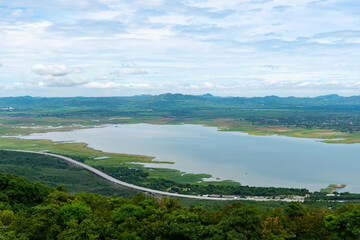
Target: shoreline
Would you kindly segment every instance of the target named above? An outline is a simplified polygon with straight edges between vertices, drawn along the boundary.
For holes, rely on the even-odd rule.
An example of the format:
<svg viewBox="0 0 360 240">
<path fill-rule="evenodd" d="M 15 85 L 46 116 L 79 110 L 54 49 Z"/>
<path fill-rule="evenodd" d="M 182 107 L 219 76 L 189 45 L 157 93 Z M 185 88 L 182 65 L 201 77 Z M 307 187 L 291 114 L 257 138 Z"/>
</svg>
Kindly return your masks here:
<svg viewBox="0 0 360 240">
<path fill-rule="evenodd" d="M 176 163 L 172 161 L 161 161 L 156 160 L 156 157 L 147 156 L 146 154 L 137 154 L 117 153 L 109 151 L 102 151 L 102 150 L 90 147 L 86 142 L 77 142 L 69 143 L 65 141 L 54 141 L 43 139 L 36 139 L 39 141 L 48 141 L 50 145 L 52 145 L 53 152 L 58 153 L 63 153 L 61 145 L 74 144 L 77 146 L 72 148 L 70 152 L 68 150 L 67 154 L 81 154 L 84 152 L 94 155 L 91 163 L 92 166 L 96 166 L 95 161 L 99 162 L 103 160 L 105 161 L 109 160 L 116 161 L 124 166 L 133 164 L 137 165 L 141 165 L 145 168 L 161 168 L 169 171 L 176 170 L 181 175 L 196 175 L 200 176 L 205 174 L 213 178 L 219 178 L 213 173 L 209 174 L 205 173 L 196 173 L 171 166 Z M 65 128 L 61 125 L 55 129 L 50 127 L 43 131 L 37 132 L 39 126 L 36 126 L 34 133 L 61 132 L 68 132 L 76 130 L 99 128 L 110 126 L 127 125 L 139 124 L 140 123 L 114 124 L 102 124 L 101 123 L 91 126 L 76 126 L 73 128 Z M 262 135 L 256 134 L 254 135 L 249 133 L 238 131 L 228 131 L 224 129 L 220 129 L 219 126 L 214 126 L 202 124 L 196 124 L 186 123 L 183 125 L 199 125 L 205 127 L 216 128 L 216 131 L 223 132 L 238 132 L 250 136 L 286 138 L 290 136 L 277 134 L 271 135 Z M 14 137 L 23 141 L 31 141 L 35 139 L 24 139 L 22 137 L 31 135 L 31 133 L 18 136 L 1 136 L 2 139 L 10 139 Z M 216 181 L 216 183 L 222 183 L 226 184 L 229 182 L 249 185 L 238 180 L 227 180 L 223 177 L 220 177 L 222 181 Z M 295 139 L 302 140 L 307 140 L 323 142 L 322 139 L 292 137 Z M 275 185 L 270 186 L 285 187 L 292 187 L 297 185 Z M 43 150 L 48 148 L 39 147 L 37 148 L 29 148 L 29 150 Z M 326 186 L 326 185 L 310 189 L 317 191 Z M 196 183 L 209 182 L 204 180 L 201 177 L 201 180 L 196 181 Z M 123 157 L 133 157 L 129 162 Z M 252 186 L 266 186 L 268 185 L 250 184 Z M 158 125 L 180 125 L 178 124 L 155 124 Z M 101 158 L 105 156 L 109 158 L 103 159 L 94 159 L 99 157 Z M 152 166 L 143 166 L 149 164 Z M 168 166 L 159 166 L 165 164 Z M 305 185 L 304 188 L 310 188 Z M 142 123 L 146 124 L 155 125 L 148 123 Z M 39 130 L 44 130 L 45 127 Z M 18 148 L 17 145 L 14 149 Z"/>
</svg>

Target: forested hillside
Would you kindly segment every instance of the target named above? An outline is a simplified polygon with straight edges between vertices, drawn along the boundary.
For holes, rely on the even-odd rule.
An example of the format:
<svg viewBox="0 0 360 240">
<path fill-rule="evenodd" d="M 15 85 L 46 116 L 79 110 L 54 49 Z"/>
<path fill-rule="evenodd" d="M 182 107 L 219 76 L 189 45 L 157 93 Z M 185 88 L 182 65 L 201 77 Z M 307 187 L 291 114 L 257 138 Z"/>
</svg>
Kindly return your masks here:
<svg viewBox="0 0 360 240">
<path fill-rule="evenodd" d="M 360 239 L 360 221 L 360 206 L 350 204 L 335 211 L 327 209 L 310 209 L 297 202 L 289 203 L 286 207 L 263 211 L 256 207 L 242 204 L 228 205 L 220 211 L 208 211 L 201 207 L 184 207 L 175 200 L 163 198 L 159 199 L 152 198 L 146 199 L 144 195 L 140 194 L 130 199 L 103 196 L 90 193 L 68 194 L 63 187 L 52 188 L 12 175 L 4 175 L 0 174 L 0 239 L 32 239 L 36 240 L 49 239 L 188 239 Z"/>
</svg>

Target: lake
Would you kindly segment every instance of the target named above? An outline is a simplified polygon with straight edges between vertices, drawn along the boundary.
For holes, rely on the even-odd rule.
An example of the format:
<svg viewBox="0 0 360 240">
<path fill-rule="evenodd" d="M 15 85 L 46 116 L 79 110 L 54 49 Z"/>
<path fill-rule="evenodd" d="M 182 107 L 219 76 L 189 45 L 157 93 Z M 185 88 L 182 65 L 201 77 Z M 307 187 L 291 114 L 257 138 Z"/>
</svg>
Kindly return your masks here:
<svg viewBox="0 0 360 240">
<path fill-rule="evenodd" d="M 191 173 L 208 173 L 217 178 L 239 181 L 242 185 L 261 186 L 292 187 L 306 188 L 317 191 L 332 183 L 339 184 L 347 184 L 349 189 L 353 192 L 360 192 L 360 176 L 359 172 L 360 164 L 359 154 L 360 150 L 360 144 L 327 144 L 315 139 L 309 139 L 278 136 L 253 136 L 238 132 L 220 132 L 214 127 L 207 127 L 199 125 L 161 125 L 139 124 L 122 124 L 118 125 L 108 125 L 94 128 L 62 132 L 50 132 L 20 137 L 26 139 L 50 139 L 54 141 L 68 141 L 85 142 L 92 148 L 108 152 L 134 154 L 153 156 L 159 161 L 166 161 L 175 162 L 175 164 L 145 164 L 149 167 L 161 167 L 172 168 Z"/>
</svg>

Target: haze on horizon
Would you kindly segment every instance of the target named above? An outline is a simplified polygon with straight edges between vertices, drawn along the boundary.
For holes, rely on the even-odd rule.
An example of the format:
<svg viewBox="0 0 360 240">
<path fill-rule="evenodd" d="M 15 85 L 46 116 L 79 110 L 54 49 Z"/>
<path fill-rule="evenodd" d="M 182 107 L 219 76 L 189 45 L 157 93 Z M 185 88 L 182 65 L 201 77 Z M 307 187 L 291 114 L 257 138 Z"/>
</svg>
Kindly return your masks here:
<svg viewBox="0 0 360 240">
<path fill-rule="evenodd" d="M 200 94 L 209 93 L 220 96 L 263 96 L 267 95 L 290 96 L 315 96 L 335 93 L 343 96 L 360 95 L 360 1 L 354 0 L 190 0 L 173 1 L 169 0 L 51 0 L 0 0 L 0 92 L 1 96 L 126 96 L 138 94 L 154 94 L 167 93 Z"/>
</svg>

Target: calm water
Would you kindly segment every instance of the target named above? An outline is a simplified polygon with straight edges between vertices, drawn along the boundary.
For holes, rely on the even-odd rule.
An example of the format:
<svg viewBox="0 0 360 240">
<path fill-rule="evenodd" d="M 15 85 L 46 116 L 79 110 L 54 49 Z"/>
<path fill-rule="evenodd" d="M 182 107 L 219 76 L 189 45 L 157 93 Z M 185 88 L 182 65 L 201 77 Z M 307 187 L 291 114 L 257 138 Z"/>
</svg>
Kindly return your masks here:
<svg viewBox="0 0 360 240">
<path fill-rule="evenodd" d="M 56 141 L 69 141 L 86 142 L 90 147 L 108 152 L 135 154 L 155 156 L 156 160 L 176 162 L 174 165 L 166 164 L 149 164 L 148 166 L 158 166 L 178 169 L 186 172 L 199 173 L 208 173 L 216 177 L 238 181 L 244 185 L 263 186 L 303 187 L 313 190 L 318 190 L 332 183 L 347 184 L 352 192 L 360 192 L 360 161 L 359 157 L 360 149 L 360 144 L 326 144 L 313 139 L 308 139 L 274 136 L 252 136 L 237 132 L 219 132 L 216 128 L 197 125 L 165 125 L 132 124 L 128 125 L 110 125 L 96 128 L 66 132 L 52 132 L 27 136 L 22 138 L 33 139 L 50 139 Z"/>
</svg>

